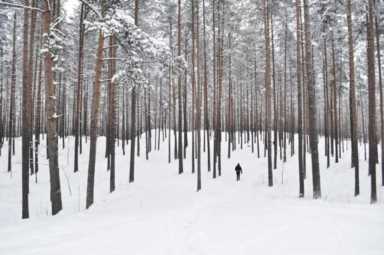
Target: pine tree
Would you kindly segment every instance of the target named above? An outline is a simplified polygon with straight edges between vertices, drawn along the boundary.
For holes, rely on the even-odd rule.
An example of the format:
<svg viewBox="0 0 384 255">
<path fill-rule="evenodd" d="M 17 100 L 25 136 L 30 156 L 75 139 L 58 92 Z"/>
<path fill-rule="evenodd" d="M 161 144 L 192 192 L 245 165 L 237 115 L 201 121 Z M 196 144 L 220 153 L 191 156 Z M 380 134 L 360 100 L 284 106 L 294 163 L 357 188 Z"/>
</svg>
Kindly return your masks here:
<svg viewBox="0 0 384 255">
<path fill-rule="evenodd" d="M 12 48 L 12 53 L 11 76 L 11 91 L 9 107 L 9 111 L 8 140 L 8 172 L 12 172 L 12 150 L 14 145 L 15 127 L 15 107 L 16 107 L 15 103 L 16 81 L 16 29 L 17 17 L 15 12 L 14 17 L 13 31 Z"/>
<path fill-rule="evenodd" d="M 270 38 L 270 30 L 269 26 L 270 22 L 270 7 L 269 0 L 264 0 L 263 4 L 264 16 L 264 22 L 265 44 L 266 61 L 265 68 L 265 78 L 266 100 L 266 121 L 265 125 L 266 133 L 266 140 L 268 155 L 268 185 L 273 187 L 272 157 L 271 138 L 271 93 L 272 95 L 271 86 L 271 62 L 270 55 L 271 57 L 270 43 L 271 45 Z"/>
<path fill-rule="evenodd" d="M 130 160 L 129 177 L 129 181 L 130 183 L 134 182 L 135 159 L 135 139 L 137 134 L 136 127 L 136 97 L 137 89 L 135 83 L 132 88 L 131 97 L 131 147 Z M 135 0 L 135 4 L 134 15 L 135 25 L 138 26 L 139 12 L 139 0 Z"/>
<path fill-rule="evenodd" d="M 301 0 L 296 0 L 296 17 L 297 25 L 296 23 L 297 45 L 297 85 L 298 119 L 298 155 L 299 177 L 299 196 L 304 197 L 304 178 L 303 153 L 304 155 L 303 146 L 303 129 L 302 100 L 302 96 L 301 67 L 302 67 L 301 60 L 301 34 L 302 28 L 300 19 L 301 15 Z"/>
<path fill-rule="evenodd" d="M 369 111 L 368 131 L 369 135 L 369 172 L 371 179 L 371 203 L 377 203 L 376 171 L 377 150 L 376 129 L 376 93 L 375 64 L 374 41 L 374 23 L 373 0 L 368 0 L 368 12 L 367 35 L 367 62 L 368 68 L 368 89 Z"/>
<path fill-rule="evenodd" d="M 55 12 L 55 9 L 51 9 L 53 5 L 53 0 L 45 1 L 45 11 L 43 15 L 43 33 L 45 36 L 44 41 L 44 45 L 47 49 L 44 55 L 45 78 L 46 84 L 46 109 L 47 131 L 47 146 L 50 174 L 50 195 L 52 207 L 52 214 L 54 215 L 61 211 L 62 206 L 59 171 L 58 158 L 58 145 L 57 122 L 58 116 L 56 112 L 56 93 L 53 70 L 54 64 L 52 49 L 54 45 L 50 45 L 49 38 L 51 31 L 51 19 Z"/>
<path fill-rule="evenodd" d="M 108 66 L 109 72 L 108 74 L 109 78 L 109 104 L 108 108 L 109 116 L 108 121 L 109 119 L 109 140 L 108 147 L 110 162 L 110 192 L 113 192 L 115 189 L 115 151 L 116 125 L 116 85 L 117 85 L 115 81 L 114 76 L 116 72 L 116 41 L 115 36 L 116 35 L 112 34 L 109 39 L 109 58 L 110 56 L 109 64 L 109 68 Z"/>
<path fill-rule="evenodd" d="M 183 173 L 183 154 L 182 129 L 182 93 L 181 78 L 181 74 L 178 74 L 178 154 L 179 170 L 179 174 Z M 178 17 L 177 26 L 178 36 L 177 40 L 178 54 L 179 59 L 181 56 L 181 0 L 178 0 Z"/>
<path fill-rule="evenodd" d="M 81 7 L 80 19 L 79 30 L 79 41 L 78 64 L 77 82 L 76 93 L 76 114 L 74 124 L 75 125 L 74 132 L 75 137 L 74 156 L 74 172 L 77 172 L 79 169 L 79 165 L 78 161 L 79 155 L 79 141 L 81 138 L 80 136 L 81 124 L 80 120 L 81 116 L 81 92 L 83 88 L 83 70 L 84 48 L 84 40 L 85 28 L 84 24 L 85 14 L 85 6 L 82 2 Z"/>
<path fill-rule="evenodd" d="M 86 207 L 87 209 L 93 204 L 94 200 L 94 187 L 95 171 L 96 153 L 97 139 L 97 135 L 99 124 L 100 98 L 100 93 L 102 71 L 103 59 L 104 38 L 104 34 L 101 29 L 98 33 L 98 44 L 96 56 L 95 73 L 95 80 L 93 89 L 92 104 L 91 112 L 90 135 L 90 147 L 89 158 L 88 173 L 87 186 Z M 100 6 L 103 6 L 103 0 Z"/>
<path fill-rule="evenodd" d="M 29 205 L 28 201 L 29 191 L 29 168 L 30 142 L 31 118 L 31 94 L 32 90 L 29 81 L 29 59 L 28 51 L 29 47 L 29 20 L 30 15 L 28 9 L 24 9 L 23 39 L 23 47 L 22 54 L 23 62 L 22 93 L 23 97 L 22 104 L 22 219 L 29 218 Z M 29 6 L 29 0 L 25 0 L 24 3 L 25 6 Z"/>
<path fill-rule="evenodd" d="M 312 52 L 312 46 L 311 29 L 309 17 L 309 11 L 308 0 L 304 0 L 304 20 L 305 44 L 306 62 L 307 82 L 309 107 L 308 111 L 309 117 L 309 134 L 312 163 L 313 192 L 313 197 L 317 199 L 321 197 L 320 168 L 319 170 L 318 140 L 317 125 L 316 89 L 315 86 L 315 82 L 313 79 Z"/>
<path fill-rule="evenodd" d="M 349 94 L 350 114 L 351 139 L 351 149 L 352 165 L 355 169 L 355 188 L 354 192 L 355 196 L 359 195 L 360 191 L 359 184 L 359 162 L 357 132 L 357 117 L 355 85 L 355 75 L 354 52 L 353 40 L 352 23 L 352 13 L 351 0 L 347 0 L 347 16 L 348 34 L 349 56 L 349 68 L 350 90 Z"/>
<path fill-rule="evenodd" d="M 380 15 L 377 13 L 375 15 L 375 19 L 376 37 L 375 35 L 376 41 L 377 58 L 378 70 L 379 83 L 380 107 L 380 115 L 381 127 L 380 131 L 381 137 L 381 170 L 382 182 L 382 186 L 384 186 L 384 132 L 384 102 L 382 74 L 381 50 L 380 35 L 380 26 L 379 28 L 380 21 L 378 18 Z M 376 12 L 381 12 L 380 11 L 378 7 L 380 7 L 378 5 L 375 6 Z M 374 4 L 376 4 L 376 1 L 374 0 Z"/>
</svg>

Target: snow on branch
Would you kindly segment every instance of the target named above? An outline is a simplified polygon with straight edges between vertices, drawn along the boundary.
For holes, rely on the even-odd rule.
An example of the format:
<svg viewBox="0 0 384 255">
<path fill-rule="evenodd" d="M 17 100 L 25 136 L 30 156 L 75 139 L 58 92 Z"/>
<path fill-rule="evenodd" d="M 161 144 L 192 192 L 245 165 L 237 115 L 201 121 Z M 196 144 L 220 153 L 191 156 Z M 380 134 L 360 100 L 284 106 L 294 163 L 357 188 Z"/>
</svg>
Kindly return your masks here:
<svg viewBox="0 0 384 255">
<path fill-rule="evenodd" d="M 50 118 L 51 119 L 57 119 L 62 117 L 62 114 L 58 115 L 57 115 L 56 111 Z"/>
<path fill-rule="evenodd" d="M 0 5 L 3 5 L 11 7 L 18 8 L 28 9 L 40 12 L 44 12 L 44 10 L 42 10 L 42 9 L 30 6 L 21 5 L 21 4 L 12 3 L 1 1 L 0 0 Z"/>
</svg>

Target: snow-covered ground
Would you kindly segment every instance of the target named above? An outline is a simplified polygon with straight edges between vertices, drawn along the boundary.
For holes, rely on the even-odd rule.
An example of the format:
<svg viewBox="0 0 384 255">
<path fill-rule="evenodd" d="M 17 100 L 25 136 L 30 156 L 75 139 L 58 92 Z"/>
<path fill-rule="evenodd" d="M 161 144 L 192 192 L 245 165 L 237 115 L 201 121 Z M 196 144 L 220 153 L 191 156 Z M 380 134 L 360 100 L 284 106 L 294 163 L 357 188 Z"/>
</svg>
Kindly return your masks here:
<svg viewBox="0 0 384 255">
<path fill-rule="evenodd" d="M 109 174 L 104 157 L 105 138 L 98 139 L 95 190 L 95 205 L 89 210 L 84 210 L 88 159 L 88 147 L 84 142 L 84 151 L 80 159 L 80 172 L 73 175 L 73 139 L 69 138 L 65 149 L 60 151 L 60 169 L 64 211 L 57 216 L 50 216 L 48 165 L 43 156 L 45 148 L 41 146 L 41 167 L 37 185 L 31 176 L 30 199 L 30 220 L 20 221 L 21 209 L 21 152 L 15 156 L 12 177 L 6 172 L 7 160 L 5 148 L 0 160 L 0 255 L 23 255 L 130 254 L 186 255 L 191 254 L 242 254 L 327 255 L 331 254 L 344 255 L 384 255 L 384 187 L 378 186 L 379 201 L 375 206 L 369 203 L 370 180 L 367 174 L 367 162 L 361 162 L 361 196 L 353 197 L 354 170 L 350 168 L 350 153 L 345 151 L 340 163 L 326 170 L 322 138 L 320 143 L 322 200 L 312 200 L 310 161 L 308 156 L 308 175 L 305 183 L 306 195 L 304 199 L 298 199 L 298 183 L 297 156 L 288 159 L 286 164 L 279 163 L 278 169 L 274 171 L 274 188 L 267 187 L 267 162 L 265 158 L 258 159 L 249 146 L 232 154 L 231 160 L 226 158 L 227 145 L 223 145 L 223 175 L 215 180 L 207 171 L 205 154 L 203 159 L 202 190 L 196 193 L 196 175 L 191 173 L 191 162 L 190 157 L 184 162 L 185 173 L 179 177 L 177 160 L 168 165 L 167 142 L 161 144 L 161 151 L 152 151 L 149 162 L 145 160 L 143 142 L 141 157 L 137 159 L 135 184 L 128 184 L 129 152 L 123 157 L 121 149 L 117 148 L 117 185 L 115 194 L 109 194 Z M 238 162 L 242 164 L 244 173 L 239 184 L 235 180 L 234 166 Z M 16 148 L 20 148 L 21 139 L 17 139 Z M 378 184 L 382 176 L 378 170 Z"/>
</svg>

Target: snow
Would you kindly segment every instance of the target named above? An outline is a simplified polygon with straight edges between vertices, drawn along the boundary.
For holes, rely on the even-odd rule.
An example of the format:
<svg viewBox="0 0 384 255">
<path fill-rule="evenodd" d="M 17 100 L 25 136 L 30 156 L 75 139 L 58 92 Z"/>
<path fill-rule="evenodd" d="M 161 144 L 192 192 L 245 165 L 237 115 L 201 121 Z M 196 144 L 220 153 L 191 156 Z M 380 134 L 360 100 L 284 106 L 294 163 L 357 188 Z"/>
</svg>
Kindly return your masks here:
<svg viewBox="0 0 384 255">
<path fill-rule="evenodd" d="M 57 118 L 61 117 L 61 115 L 57 115 L 57 113 L 54 113 L 51 117 L 51 119 L 59 119 Z"/>
<path fill-rule="evenodd" d="M 95 205 L 89 210 L 84 210 L 88 159 L 88 144 L 84 143 L 83 153 L 80 158 L 80 172 L 73 174 L 73 138 L 68 138 L 65 150 L 60 145 L 60 174 L 64 211 L 55 217 L 50 216 L 48 163 L 45 158 L 45 140 L 41 142 L 40 151 L 41 166 L 37 185 L 32 175 L 30 189 L 30 220 L 20 220 L 21 210 L 21 154 L 18 150 L 14 160 L 12 177 L 6 172 L 7 150 L 3 148 L 0 165 L 0 255 L 30 255 L 109 254 L 162 254 L 166 255 L 213 254 L 267 254 L 302 255 L 315 254 L 382 255 L 384 250 L 384 188 L 378 185 L 378 202 L 375 206 L 369 203 L 370 182 L 367 173 L 367 162 L 361 161 L 361 195 L 355 199 L 353 195 L 354 170 L 350 168 L 349 151 L 345 151 L 339 164 L 335 165 L 333 161 L 330 169 L 325 169 L 326 159 L 321 157 L 322 199 L 313 201 L 311 194 L 311 173 L 308 156 L 308 175 L 305 182 L 306 194 L 304 199 L 298 199 L 298 182 L 297 157 L 289 158 L 286 164 L 279 163 L 278 169 L 274 171 L 274 188 L 267 187 L 267 162 L 265 158 L 258 159 L 249 146 L 245 145 L 242 151 L 233 152 L 231 160 L 226 158 L 227 146 L 223 142 L 223 175 L 214 180 L 211 173 L 206 172 L 205 153 L 203 158 L 202 191 L 196 192 L 196 175 L 191 173 L 190 157 L 184 162 L 185 174 L 178 175 L 177 160 L 168 165 L 168 145 L 166 141 L 161 144 L 161 150 L 152 152 L 149 157 L 149 161 L 145 161 L 144 140 L 142 138 L 141 155 L 136 162 L 135 184 L 128 184 L 129 164 L 129 145 L 124 156 L 120 147 L 116 150 L 117 170 L 116 193 L 109 194 L 109 174 L 106 170 L 105 151 L 105 138 L 98 138 L 95 190 Z M 240 182 L 235 181 L 234 167 L 238 161 L 242 165 L 244 173 Z M 21 139 L 16 139 L 16 149 L 21 149 Z M 321 139 L 319 155 L 323 156 L 323 139 Z M 382 176 L 378 170 L 378 184 Z M 359 156 L 363 157 L 363 147 Z"/>
</svg>

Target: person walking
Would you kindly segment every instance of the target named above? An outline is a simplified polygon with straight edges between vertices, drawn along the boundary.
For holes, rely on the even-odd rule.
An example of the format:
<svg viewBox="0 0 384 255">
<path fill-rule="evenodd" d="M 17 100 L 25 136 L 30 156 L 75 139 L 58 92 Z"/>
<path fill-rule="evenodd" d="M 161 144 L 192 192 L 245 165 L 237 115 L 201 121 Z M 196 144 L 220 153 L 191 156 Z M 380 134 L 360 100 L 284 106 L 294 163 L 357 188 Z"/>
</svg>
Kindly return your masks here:
<svg viewBox="0 0 384 255">
<path fill-rule="evenodd" d="M 240 181 L 240 177 L 242 173 L 242 168 L 239 163 L 238 163 L 235 168 L 236 175 L 237 179 L 237 181 Z"/>
</svg>

